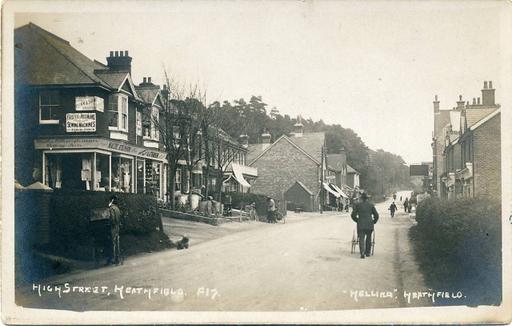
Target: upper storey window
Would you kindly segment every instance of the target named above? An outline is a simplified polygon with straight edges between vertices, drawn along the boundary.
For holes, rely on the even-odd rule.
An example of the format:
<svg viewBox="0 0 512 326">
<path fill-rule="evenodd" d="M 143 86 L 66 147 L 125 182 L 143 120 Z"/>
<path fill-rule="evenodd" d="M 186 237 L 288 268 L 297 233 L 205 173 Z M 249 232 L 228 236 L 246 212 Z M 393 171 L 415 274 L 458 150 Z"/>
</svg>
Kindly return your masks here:
<svg viewBox="0 0 512 326">
<path fill-rule="evenodd" d="M 112 96 L 111 102 L 109 108 L 110 118 L 109 129 L 113 130 L 117 130 L 121 131 L 128 132 L 128 96 L 121 94 L 116 94 Z"/>
<path fill-rule="evenodd" d="M 39 98 L 39 124 L 58 124 L 59 122 L 58 114 L 61 109 L 61 105 L 60 101 L 61 101 L 58 91 L 45 91 L 40 93 Z"/>
</svg>

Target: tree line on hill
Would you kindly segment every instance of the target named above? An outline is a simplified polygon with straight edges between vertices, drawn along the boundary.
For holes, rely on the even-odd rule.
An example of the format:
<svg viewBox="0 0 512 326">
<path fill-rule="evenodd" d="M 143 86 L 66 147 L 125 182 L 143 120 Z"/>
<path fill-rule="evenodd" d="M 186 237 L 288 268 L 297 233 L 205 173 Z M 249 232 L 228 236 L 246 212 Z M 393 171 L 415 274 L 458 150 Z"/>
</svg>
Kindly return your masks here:
<svg viewBox="0 0 512 326">
<path fill-rule="evenodd" d="M 359 172 L 361 187 L 374 196 L 380 196 L 404 188 L 411 187 L 408 168 L 400 156 L 380 149 L 376 151 L 368 148 L 360 137 L 351 129 L 345 128 L 338 124 L 327 124 L 321 120 L 315 122 L 310 118 L 301 120 L 305 132 L 325 132 L 327 153 L 339 153 L 340 149 L 344 148 L 347 155 L 347 163 Z M 272 136 L 272 142 L 284 134 L 288 135 L 293 131 L 293 127 L 298 118 L 293 118 L 286 114 L 281 116 L 274 107 L 271 112 L 267 112 L 267 104 L 262 101 L 262 96 L 251 96 L 249 102 L 242 98 L 234 101 L 213 102 L 210 106 L 218 113 L 218 120 L 222 121 L 222 128 L 232 137 L 236 139 L 243 134 L 248 134 L 250 143 L 259 143 L 262 133 L 267 130 Z"/>
</svg>

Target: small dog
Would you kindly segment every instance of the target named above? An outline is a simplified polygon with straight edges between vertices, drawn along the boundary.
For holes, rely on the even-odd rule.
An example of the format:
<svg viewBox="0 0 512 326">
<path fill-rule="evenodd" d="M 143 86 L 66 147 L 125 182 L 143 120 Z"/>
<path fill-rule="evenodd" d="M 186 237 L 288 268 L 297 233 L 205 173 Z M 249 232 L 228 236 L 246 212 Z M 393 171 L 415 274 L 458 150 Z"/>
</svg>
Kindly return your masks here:
<svg viewBox="0 0 512 326">
<path fill-rule="evenodd" d="M 181 240 L 177 242 L 177 250 L 188 249 L 189 245 L 189 239 L 185 236 L 183 236 Z"/>
</svg>

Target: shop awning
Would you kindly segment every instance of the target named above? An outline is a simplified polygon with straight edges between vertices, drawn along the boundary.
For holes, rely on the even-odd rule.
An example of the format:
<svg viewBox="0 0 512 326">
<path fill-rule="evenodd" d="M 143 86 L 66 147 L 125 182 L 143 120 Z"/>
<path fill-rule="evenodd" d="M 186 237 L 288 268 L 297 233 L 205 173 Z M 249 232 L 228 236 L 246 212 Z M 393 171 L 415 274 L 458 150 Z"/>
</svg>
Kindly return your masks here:
<svg viewBox="0 0 512 326">
<path fill-rule="evenodd" d="M 335 196 L 337 198 L 341 197 L 340 196 L 340 194 L 339 194 L 330 187 L 328 183 L 322 183 L 325 190 L 326 190 L 331 194 Z"/>
<path fill-rule="evenodd" d="M 242 169 L 240 169 L 240 166 L 236 164 L 232 164 L 233 176 L 238 183 L 244 187 L 251 187 L 251 186 L 245 179 L 242 172 Z"/>
<path fill-rule="evenodd" d="M 336 185 L 331 183 L 330 182 L 329 186 L 338 193 L 339 193 L 341 197 L 345 198 L 349 198 L 343 190 Z"/>
</svg>

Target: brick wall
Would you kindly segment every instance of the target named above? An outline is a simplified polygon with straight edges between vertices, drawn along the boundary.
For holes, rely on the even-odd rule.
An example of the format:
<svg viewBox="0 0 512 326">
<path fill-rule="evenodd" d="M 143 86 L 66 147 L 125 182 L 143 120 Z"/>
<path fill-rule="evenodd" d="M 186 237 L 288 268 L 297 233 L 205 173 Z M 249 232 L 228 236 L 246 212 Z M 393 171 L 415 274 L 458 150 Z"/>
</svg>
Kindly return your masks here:
<svg viewBox="0 0 512 326">
<path fill-rule="evenodd" d="M 268 195 L 278 199 L 297 181 L 301 182 L 316 196 L 319 191 L 319 166 L 304 154 L 298 150 L 285 139 L 282 139 L 277 143 L 261 157 L 250 166 L 258 168 L 258 177 L 252 185 L 251 190 L 252 193 Z"/>
<path fill-rule="evenodd" d="M 500 115 L 499 114 L 476 129 L 473 136 L 474 162 L 474 171 L 475 195 L 489 195 L 497 198 L 501 198 L 501 160 Z"/>
</svg>

